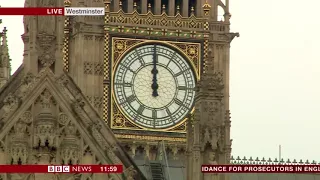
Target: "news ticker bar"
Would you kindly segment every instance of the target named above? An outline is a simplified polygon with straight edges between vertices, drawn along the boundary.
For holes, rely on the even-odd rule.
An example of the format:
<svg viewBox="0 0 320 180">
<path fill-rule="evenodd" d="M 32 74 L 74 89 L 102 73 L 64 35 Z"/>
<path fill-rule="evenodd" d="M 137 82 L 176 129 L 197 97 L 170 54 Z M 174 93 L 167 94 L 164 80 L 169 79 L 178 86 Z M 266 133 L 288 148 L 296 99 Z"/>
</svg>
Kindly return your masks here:
<svg viewBox="0 0 320 180">
<path fill-rule="evenodd" d="M 122 173 L 123 171 L 123 166 L 121 165 L 73 165 L 61 166 L 41 165 L 0 165 L 0 173 Z"/>
<path fill-rule="evenodd" d="M 201 170 L 204 173 L 320 173 L 320 165 L 202 165 Z"/>
<path fill-rule="evenodd" d="M 31 15 L 56 16 L 101 16 L 105 15 L 105 9 L 102 7 L 72 7 L 64 8 L 54 7 L 56 8 L 48 7 L 34 8 L 30 7 L 20 8 L 8 8 L 0 7 L 0 15 Z"/>
</svg>

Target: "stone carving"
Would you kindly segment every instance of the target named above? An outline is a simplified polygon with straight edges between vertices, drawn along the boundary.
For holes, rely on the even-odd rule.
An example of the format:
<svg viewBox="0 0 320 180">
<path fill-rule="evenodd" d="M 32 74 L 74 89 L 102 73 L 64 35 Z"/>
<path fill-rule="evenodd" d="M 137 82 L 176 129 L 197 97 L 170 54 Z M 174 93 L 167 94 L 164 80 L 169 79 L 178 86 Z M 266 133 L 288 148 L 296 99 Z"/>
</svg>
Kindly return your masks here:
<svg viewBox="0 0 320 180">
<path fill-rule="evenodd" d="M 0 111 L 2 122 L 0 120 L 0 129 L 2 128 L 3 122 L 4 124 L 7 120 L 6 118 L 17 108 L 18 108 L 20 100 L 18 97 L 11 93 L 4 99 L 3 103 L 3 107 L 0 110 Z"/>
<path fill-rule="evenodd" d="M 132 158 L 134 158 L 136 156 L 137 146 L 136 144 L 132 144 L 131 146 L 131 150 Z"/>
<path fill-rule="evenodd" d="M 91 105 L 95 108 L 100 111 L 103 106 L 103 97 L 99 96 L 86 96 L 86 97 Z"/>
<path fill-rule="evenodd" d="M 79 92 L 77 92 L 75 97 L 76 101 L 76 102 L 80 107 L 84 107 L 85 105 L 85 103 L 84 98 L 83 98 L 81 93 Z"/>
<path fill-rule="evenodd" d="M 216 157 L 214 152 L 210 152 L 209 155 L 208 164 L 213 165 L 217 165 Z"/>
<path fill-rule="evenodd" d="M 36 106 L 38 111 L 33 126 L 34 124 L 32 145 L 33 149 L 32 154 L 33 154 L 32 158 L 35 164 L 56 164 L 56 154 L 59 143 L 59 136 L 60 132 L 57 125 L 57 118 L 53 110 L 56 104 L 54 99 L 52 95 L 49 90 L 45 89 L 38 98 L 36 102 Z M 54 176 L 46 176 L 43 174 L 36 174 L 34 179 L 43 179 L 48 178 L 50 180 L 56 177 Z"/>
<path fill-rule="evenodd" d="M 56 36 L 46 33 L 40 33 L 42 34 L 38 34 L 37 38 L 38 40 L 37 42 L 39 51 L 40 51 L 38 59 L 42 66 L 46 67 L 50 67 L 55 61 L 55 56 L 56 44 L 55 39 L 56 41 Z M 53 15 L 52 18 L 54 18 Z M 39 17 L 41 17 L 40 15 Z"/>
<path fill-rule="evenodd" d="M 204 112 L 208 112 L 207 117 L 204 119 L 202 119 L 202 124 L 204 123 L 209 126 L 212 127 L 220 123 L 222 118 L 221 115 L 220 111 L 221 107 L 221 103 L 217 101 L 213 101 L 209 102 L 203 102 L 206 104 L 203 107 L 204 111 L 203 109 Z"/>
<path fill-rule="evenodd" d="M 27 73 L 24 77 L 21 82 L 20 91 L 20 92 L 19 96 L 22 97 L 26 94 L 34 82 L 35 80 L 35 76 L 31 73 Z"/>
<path fill-rule="evenodd" d="M 212 165 L 216 165 L 218 164 L 216 160 L 216 157 L 214 152 L 209 152 L 208 157 L 209 158 L 207 162 L 209 163 L 206 163 Z M 219 179 L 218 174 L 211 174 L 205 173 L 204 176 L 204 180 L 217 180 Z"/>
<path fill-rule="evenodd" d="M 19 142 L 13 142 L 11 146 L 10 147 L 9 151 L 11 159 L 11 164 L 25 164 L 27 163 L 28 151 L 27 143 Z"/>
<path fill-rule="evenodd" d="M 240 34 L 238 33 L 227 33 L 226 35 L 228 38 L 229 43 L 230 42 L 236 37 L 240 37 Z"/>
<path fill-rule="evenodd" d="M 71 146 L 67 147 L 62 147 L 61 153 L 62 163 L 65 164 L 78 164 L 79 162 L 79 150 L 78 148 L 80 147 L 72 146 L 74 147 Z"/>
<path fill-rule="evenodd" d="M 27 124 L 21 121 L 18 121 L 13 127 L 14 135 L 12 139 L 15 140 L 19 141 L 20 140 L 24 140 L 26 133 L 28 133 L 29 130 L 28 129 Z"/>
<path fill-rule="evenodd" d="M 102 76 L 103 74 L 103 64 L 101 63 L 95 63 L 94 72 L 96 75 Z"/>
<path fill-rule="evenodd" d="M 58 143 L 56 138 L 57 134 L 56 129 L 56 125 L 53 119 L 48 120 L 42 119 L 46 121 L 41 121 L 41 120 L 36 123 L 34 139 L 34 147 L 46 147 L 44 146 L 51 147 L 57 147 L 57 143 Z"/>
<path fill-rule="evenodd" d="M 97 75 L 102 76 L 103 74 L 103 63 L 97 62 L 91 62 L 87 61 L 89 62 L 84 62 L 84 74 L 93 75 Z"/>
<path fill-rule="evenodd" d="M 93 164 L 95 163 L 94 160 L 95 155 L 93 153 L 90 148 L 91 147 L 87 147 L 87 149 L 86 147 L 83 153 L 82 162 L 84 164 Z"/>
<path fill-rule="evenodd" d="M 64 127 L 63 133 L 64 135 L 63 139 L 61 143 L 61 156 L 63 164 L 79 164 L 81 155 L 79 147 L 79 142 L 80 138 L 76 126 L 71 122 L 70 121 L 68 125 Z"/>
<path fill-rule="evenodd" d="M 221 72 L 215 72 L 211 73 L 207 72 L 209 73 L 203 75 L 202 79 L 197 83 L 197 91 L 206 90 L 219 92 L 220 91 L 224 88 L 223 79 L 223 73 Z"/>
<path fill-rule="evenodd" d="M 69 119 L 67 115 L 64 113 L 60 113 L 58 116 L 58 121 L 60 125 L 64 125 L 63 126 L 68 124 L 69 123 Z"/>
<path fill-rule="evenodd" d="M 52 153 L 48 147 L 40 147 L 34 156 L 35 156 L 36 164 L 43 165 L 53 164 L 57 163 L 55 161 L 55 155 L 53 151 Z"/>
<path fill-rule="evenodd" d="M 93 69 L 93 62 L 84 62 L 84 74 L 93 74 L 94 70 Z"/>
<path fill-rule="evenodd" d="M 69 79 L 67 75 L 66 74 L 62 74 L 61 76 L 57 78 L 57 83 L 59 83 L 59 84 L 64 86 L 68 84 L 69 83 Z"/>
<path fill-rule="evenodd" d="M 51 93 L 47 90 L 45 90 L 40 96 L 40 102 L 42 106 L 43 109 L 50 109 L 52 104 L 52 99 L 53 101 Z"/>
<path fill-rule="evenodd" d="M 24 77 L 22 81 L 22 84 L 28 85 L 32 83 L 34 81 L 35 77 L 32 73 L 28 72 Z"/>
<path fill-rule="evenodd" d="M 210 127 L 206 126 L 203 130 L 203 132 L 201 136 L 203 136 L 202 147 L 203 151 L 204 149 L 208 143 L 211 145 L 212 150 L 216 151 L 218 148 L 218 143 L 221 137 L 221 128 L 217 126 L 213 127 Z"/>
<path fill-rule="evenodd" d="M 4 101 L 4 105 L 3 109 L 7 110 L 5 111 L 7 112 L 13 109 L 18 105 L 19 101 L 19 100 L 16 96 L 11 93 L 4 99 L 3 103 Z"/>
<path fill-rule="evenodd" d="M 116 156 L 116 152 L 122 150 L 113 147 L 120 147 L 116 145 L 111 146 L 102 134 L 102 130 L 106 130 L 102 126 L 102 121 L 93 115 L 94 111 L 87 113 L 91 107 L 86 107 L 86 112 L 80 106 L 79 110 L 82 111 L 87 120 L 93 124 L 92 128 L 94 132 L 90 138 L 100 139 L 99 144 L 92 149 L 86 145 L 84 138 L 80 136 L 77 123 L 73 121 L 73 117 L 81 120 L 75 111 L 66 113 L 64 108 L 69 106 L 58 103 L 56 98 L 61 96 L 53 96 L 53 89 L 46 88 L 37 96 L 31 98 L 35 100 L 25 112 L 18 112 L 21 116 L 11 120 L 15 120 L 13 127 L 11 129 L 6 127 L 2 132 L 5 132 L 4 143 L 0 140 L 0 164 L 53 164 L 57 165 L 66 164 L 76 164 L 84 162 L 88 164 L 95 164 L 108 161 L 104 156 L 109 156 L 112 162 L 116 164 L 122 164 L 120 159 Z M 29 73 L 25 75 L 21 83 L 22 86 L 38 85 L 39 80 L 53 81 L 52 80 L 58 81 L 62 84 L 67 84 L 69 79 L 64 76 L 57 80 L 47 69 L 49 68 L 44 68 L 36 77 Z M 20 101 L 16 94 L 19 94 L 20 89 L 16 89 L 17 92 L 13 92 L 7 96 L 3 103 L 4 108 L 11 111 L 11 107 L 18 106 Z M 23 177 L 23 179 L 36 180 L 57 179 L 57 176 L 53 175 L 50 177 L 44 174 L 33 174 Z M 85 102 L 80 91 L 69 84 L 65 90 L 70 92 L 72 87 L 78 92 L 75 101 L 83 106 Z M 99 156 L 99 161 L 93 151 L 97 148 L 102 148 L 98 151 L 106 153 L 103 156 Z M 76 113 L 72 118 L 70 115 L 71 113 Z M 80 127 L 86 124 L 82 122 Z M 6 155 L 2 157 L 2 151 Z M 30 90 L 36 92 L 34 88 Z M 74 92 L 67 94 L 70 96 Z M 82 147 L 87 147 L 85 151 Z M 69 177 L 63 178 L 60 179 L 68 179 Z M 2 118 L 3 113 L 0 112 Z M 92 116 L 89 119 L 88 115 Z M 59 94 L 62 96 L 66 94 Z M 29 88 L 25 88 L 29 91 Z M 70 177 L 72 179 L 76 177 Z"/>
</svg>

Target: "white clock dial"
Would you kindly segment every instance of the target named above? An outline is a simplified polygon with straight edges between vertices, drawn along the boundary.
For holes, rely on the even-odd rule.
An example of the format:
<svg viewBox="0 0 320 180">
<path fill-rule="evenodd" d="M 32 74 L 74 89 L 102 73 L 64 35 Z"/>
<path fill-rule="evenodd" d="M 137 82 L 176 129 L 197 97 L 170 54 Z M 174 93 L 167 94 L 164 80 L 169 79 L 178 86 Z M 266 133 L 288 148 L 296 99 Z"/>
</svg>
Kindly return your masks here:
<svg viewBox="0 0 320 180">
<path fill-rule="evenodd" d="M 148 128 L 156 128 L 154 129 L 168 128 L 182 121 L 188 113 L 192 110 L 195 93 L 194 89 L 196 81 L 193 71 L 187 61 L 178 53 L 172 49 L 162 45 L 143 45 L 127 53 L 121 61 L 117 65 L 115 69 L 114 84 L 114 93 L 116 101 L 119 107 L 125 114 L 130 119 L 141 126 Z"/>
</svg>

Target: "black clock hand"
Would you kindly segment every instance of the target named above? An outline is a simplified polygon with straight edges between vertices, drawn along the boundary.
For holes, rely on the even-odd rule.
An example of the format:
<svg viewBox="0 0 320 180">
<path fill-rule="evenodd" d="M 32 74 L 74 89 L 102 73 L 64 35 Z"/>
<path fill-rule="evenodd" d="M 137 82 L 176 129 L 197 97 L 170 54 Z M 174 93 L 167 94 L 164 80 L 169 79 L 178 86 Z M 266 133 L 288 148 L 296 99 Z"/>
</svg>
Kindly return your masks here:
<svg viewBox="0 0 320 180">
<path fill-rule="evenodd" d="M 158 72 L 156 64 L 157 62 L 156 47 L 156 45 L 154 45 L 153 63 L 153 70 L 152 68 L 151 72 L 153 75 L 153 80 L 152 78 L 153 83 L 152 83 L 151 87 L 153 90 L 152 96 L 157 97 L 158 95 L 158 90 L 157 92 L 158 88 L 157 79 L 157 74 Z"/>
</svg>

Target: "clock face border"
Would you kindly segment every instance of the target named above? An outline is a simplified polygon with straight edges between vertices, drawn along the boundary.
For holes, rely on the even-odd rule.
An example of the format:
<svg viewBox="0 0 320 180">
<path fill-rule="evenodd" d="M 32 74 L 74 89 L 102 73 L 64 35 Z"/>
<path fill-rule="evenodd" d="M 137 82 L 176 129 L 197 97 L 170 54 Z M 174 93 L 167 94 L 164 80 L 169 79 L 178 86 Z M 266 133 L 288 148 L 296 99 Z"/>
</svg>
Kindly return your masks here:
<svg viewBox="0 0 320 180">
<path fill-rule="evenodd" d="M 187 118 L 185 118 L 175 125 L 167 128 L 155 129 L 157 128 L 148 128 L 140 125 L 136 123 L 129 119 L 121 109 L 116 102 L 113 87 L 114 89 L 114 79 L 115 71 L 119 62 L 132 50 L 139 47 L 150 44 L 157 44 L 165 46 L 177 52 L 186 60 L 190 67 L 194 75 L 196 82 L 199 80 L 201 71 L 201 57 L 202 47 L 200 43 L 180 42 L 166 41 L 162 41 L 142 39 L 136 39 L 117 37 L 112 37 L 111 50 L 111 62 L 110 67 L 111 81 L 110 85 L 111 91 L 111 112 L 110 125 L 111 129 L 124 130 L 133 130 L 163 132 L 171 132 L 186 133 L 186 122 Z M 187 52 L 192 52 L 192 48 L 196 49 L 192 54 Z M 191 111 L 192 114 L 194 112 L 194 108 Z M 190 54 L 193 55 L 190 58 Z"/>
</svg>

